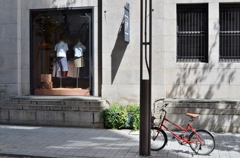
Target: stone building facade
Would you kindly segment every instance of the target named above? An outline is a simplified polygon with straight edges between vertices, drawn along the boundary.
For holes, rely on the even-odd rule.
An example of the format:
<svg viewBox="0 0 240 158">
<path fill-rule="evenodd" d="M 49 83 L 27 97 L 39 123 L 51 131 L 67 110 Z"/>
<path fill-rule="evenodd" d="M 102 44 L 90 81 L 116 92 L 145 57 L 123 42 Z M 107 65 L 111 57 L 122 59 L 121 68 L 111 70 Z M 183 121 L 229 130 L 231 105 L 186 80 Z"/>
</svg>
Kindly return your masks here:
<svg viewBox="0 0 240 158">
<path fill-rule="evenodd" d="M 127 1 L 93 0 L 7 0 L 0 0 L 0 74 L 0 96 L 1 100 L 12 96 L 33 95 L 38 81 L 43 70 L 35 70 L 33 67 L 43 63 L 37 59 L 37 53 L 39 48 L 35 48 L 37 39 L 35 30 L 37 22 L 35 22 L 35 14 L 40 17 L 45 13 L 54 12 L 55 18 L 66 12 L 69 16 L 68 22 L 65 21 L 63 28 L 70 27 L 70 32 L 68 38 L 69 46 L 69 51 L 76 41 L 72 36 L 71 27 L 79 24 L 69 17 L 76 15 L 71 10 L 77 10 L 80 12 L 85 9 L 91 17 L 87 24 L 89 28 L 87 31 L 88 35 L 88 51 L 91 55 L 87 63 L 89 66 L 86 74 L 90 74 L 88 84 L 91 88 L 90 95 L 106 98 L 111 102 L 120 102 L 126 104 L 139 102 L 140 80 L 140 1 L 131 0 Z M 207 99 L 238 99 L 240 95 L 238 88 L 240 87 L 239 76 L 239 41 L 237 36 L 239 23 L 235 20 L 230 21 L 230 15 L 233 19 L 239 17 L 239 11 L 236 11 L 240 3 L 236 0 L 192 0 L 194 1 L 184 0 L 180 1 L 174 0 L 159 0 L 153 2 L 152 38 L 153 42 L 152 47 L 152 99 L 159 98 L 184 98 Z M 124 41 L 124 12 L 126 3 L 129 3 L 130 23 L 130 42 Z M 59 34 L 51 34 L 52 40 L 45 51 L 54 52 L 53 47 Z M 189 8 L 194 8 L 198 11 L 189 11 Z M 145 78 L 148 78 L 147 74 L 144 69 Z M 191 41 L 189 46 L 187 40 Z M 87 17 L 82 14 L 81 17 Z M 70 40 L 72 37 L 75 41 Z M 233 8 L 231 4 L 235 4 Z"/>
</svg>

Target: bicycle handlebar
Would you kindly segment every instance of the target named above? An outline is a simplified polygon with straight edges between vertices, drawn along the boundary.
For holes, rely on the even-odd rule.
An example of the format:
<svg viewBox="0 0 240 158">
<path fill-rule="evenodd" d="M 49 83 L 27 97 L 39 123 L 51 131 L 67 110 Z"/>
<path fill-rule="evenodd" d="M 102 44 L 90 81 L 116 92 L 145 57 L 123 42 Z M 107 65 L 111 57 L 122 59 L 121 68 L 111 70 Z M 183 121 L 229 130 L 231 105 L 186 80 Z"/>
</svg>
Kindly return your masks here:
<svg viewBox="0 0 240 158">
<path fill-rule="evenodd" d="M 166 99 L 164 98 L 159 98 L 158 100 L 157 98 L 153 104 L 154 106 L 156 102 L 163 101 Z M 166 106 L 167 108 L 168 103 L 163 103 L 162 109 L 165 111 Z"/>
<path fill-rule="evenodd" d="M 163 102 L 164 98 L 158 98 L 160 99 L 156 99 L 155 102 L 161 101 L 162 100 Z"/>
<path fill-rule="evenodd" d="M 164 103 L 161 109 L 159 110 L 162 110 L 166 112 L 168 112 L 164 109 L 167 107 L 168 103 Z"/>
<path fill-rule="evenodd" d="M 165 99 L 163 98 L 158 98 L 160 99 L 156 99 L 153 104 L 154 106 L 156 102 L 163 101 Z"/>
<path fill-rule="evenodd" d="M 169 103 L 165 103 L 163 101 L 166 99 L 162 98 L 158 98 L 160 99 L 156 99 L 153 104 L 155 108 L 155 103 L 161 101 L 162 101 L 163 103 L 162 108 L 158 111 L 163 111 L 164 112 L 164 116 L 163 117 L 165 117 L 167 113 L 167 111 L 165 109 Z M 162 116 L 161 115 L 160 113 L 160 115 L 160 121 Z M 154 119 L 155 119 L 155 118 L 153 115 Z"/>
</svg>

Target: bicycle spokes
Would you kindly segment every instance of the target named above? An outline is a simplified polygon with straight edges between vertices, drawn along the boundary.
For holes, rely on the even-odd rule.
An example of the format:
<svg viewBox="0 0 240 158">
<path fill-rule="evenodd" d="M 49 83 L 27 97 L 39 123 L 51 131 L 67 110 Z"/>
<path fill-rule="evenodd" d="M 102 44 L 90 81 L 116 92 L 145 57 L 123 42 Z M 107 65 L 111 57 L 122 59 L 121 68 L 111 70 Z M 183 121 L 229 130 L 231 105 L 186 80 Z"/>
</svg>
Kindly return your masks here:
<svg viewBox="0 0 240 158">
<path fill-rule="evenodd" d="M 189 144 L 192 150 L 196 153 L 202 155 L 207 155 L 211 153 L 214 150 L 215 146 L 215 142 L 214 138 L 211 133 L 205 130 L 197 130 L 196 132 L 192 132 L 189 138 L 190 143 Z"/>
<path fill-rule="evenodd" d="M 166 133 L 162 130 L 158 130 L 158 128 L 152 128 L 151 131 L 152 131 L 151 135 L 152 133 L 151 138 L 151 150 L 155 151 L 160 150 L 166 145 L 167 141 L 167 137 Z"/>
</svg>

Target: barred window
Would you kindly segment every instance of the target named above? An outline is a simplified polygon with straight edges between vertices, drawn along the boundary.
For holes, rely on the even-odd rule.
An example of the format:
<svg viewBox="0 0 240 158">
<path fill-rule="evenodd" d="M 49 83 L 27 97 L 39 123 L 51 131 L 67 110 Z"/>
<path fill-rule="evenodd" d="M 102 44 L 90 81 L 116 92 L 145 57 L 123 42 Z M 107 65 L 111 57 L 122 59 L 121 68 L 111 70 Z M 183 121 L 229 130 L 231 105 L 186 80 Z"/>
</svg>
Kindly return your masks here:
<svg viewBox="0 0 240 158">
<path fill-rule="evenodd" d="M 177 7 L 177 61 L 180 62 L 208 62 L 208 4 L 178 4 Z"/>
<path fill-rule="evenodd" d="M 224 3 L 219 5 L 220 15 L 219 20 L 220 18 L 220 50 L 219 57 L 220 62 L 239 62 L 240 60 L 240 4 L 236 3 L 232 4 L 234 3 L 228 4 Z"/>
</svg>

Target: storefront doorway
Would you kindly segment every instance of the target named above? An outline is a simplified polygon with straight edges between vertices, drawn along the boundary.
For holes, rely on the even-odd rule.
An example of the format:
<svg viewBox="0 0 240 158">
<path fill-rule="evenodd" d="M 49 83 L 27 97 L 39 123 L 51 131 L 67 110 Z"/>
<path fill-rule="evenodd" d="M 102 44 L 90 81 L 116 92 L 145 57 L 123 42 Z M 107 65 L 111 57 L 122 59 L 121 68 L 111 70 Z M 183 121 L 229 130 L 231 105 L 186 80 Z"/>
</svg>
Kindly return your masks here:
<svg viewBox="0 0 240 158">
<path fill-rule="evenodd" d="M 31 22 L 31 36 L 30 40 L 31 44 L 31 55 L 30 59 L 31 67 L 30 78 L 31 84 L 30 86 L 32 95 L 84 95 L 90 95 L 92 91 L 92 53 L 92 9 L 81 9 L 77 8 L 73 9 L 63 9 L 31 10 L 30 18 Z"/>
</svg>

